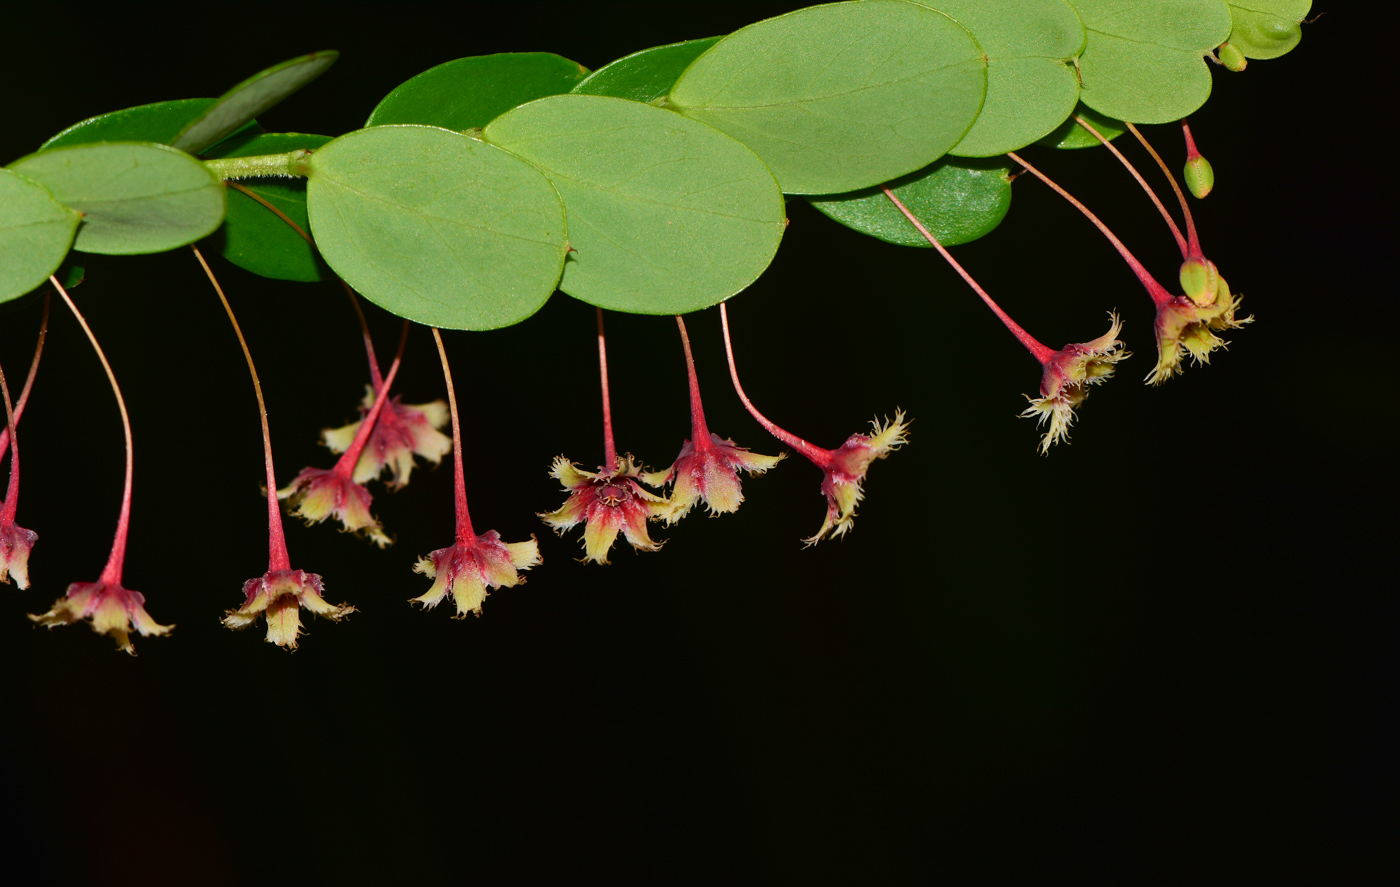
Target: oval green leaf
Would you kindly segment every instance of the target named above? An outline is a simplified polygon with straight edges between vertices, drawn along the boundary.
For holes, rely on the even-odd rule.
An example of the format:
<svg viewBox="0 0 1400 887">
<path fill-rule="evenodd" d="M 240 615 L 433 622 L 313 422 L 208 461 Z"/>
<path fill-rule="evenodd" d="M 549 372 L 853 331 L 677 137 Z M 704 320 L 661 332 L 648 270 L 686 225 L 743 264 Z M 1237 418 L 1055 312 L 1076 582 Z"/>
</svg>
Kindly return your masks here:
<svg viewBox="0 0 1400 887">
<path fill-rule="evenodd" d="M 373 110 L 366 125 L 419 124 L 461 131 L 484 126 L 498 116 L 522 104 L 539 98 L 570 92 L 588 73 L 588 69 L 576 62 L 551 53 L 527 52 L 468 57 L 444 63 L 414 77 L 394 89 Z"/>
<path fill-rule="evenodd" d="M 1066 0 L 1020 0 L 1016 3 L 988 3 L 983 0 L 929 0 L 923 4 L 945 13 L 971 32 L 987 56 L 987 91 L 984 104 L 969 133 L 948 153 L 965 157 L 992 157 L 1021 148 L 1045 136 L 1068 117 L 1078 100 L 1079 83 L 1074 61 L 1083 49 L 1087 38 L 1078 17 Z"/>
<path fill-rule="evenodd" d="M 892 191 L 945 247 L 965 243 L 986 235 L 998 226 L 1008 211 L 1011 199 L 1010 165 L 1004 160 L 948 157 L 925 169 L 890 183 Z M 878 187 L 843 195 L 807 198 L 819 211 L 845 226 L 893 244 L 932 248 L 927 240 Z"/>
<path fill-rule="evenodd" d="M 217 100 L 209 98 L 195 98 L 154 103 L 102 114 L 74 124 L 48 140 L 40 147 L 40 151 L 73 145 L 107 141 L 142 141 L 169 144 L 192 122 L 209 110 Z M 260 129 L 255 121 L 250 121 L 230 138 L 247 135 Z"/>
<path fill-rule="evenodd" d="M 569 220 L 571 252 L 559 288 L 584 302 L 615 310 L 648 314 L 681 314 L 713 305 L 744 289 L 764 271 L 775 253 L 785 226 L 784 199 L 771 172 L 750 149 L 708 126 L 650 105 L 599 96 L 568 95 L 541 99 L 503 115 L 486 128 L 484 138 L 532 162 L 548 176 L 563 199 Z"/>
<path fill-rule="evenodd" d="M 58 269 L 69 249 L 81 217 L 78 213 L 56 201 L 44 186 L 8 169 L 0 168 L 0 303 L 21 296 L 41 284 Z"/>
<path fill-rule="evenodd" d="M 261 276 L 292 281 L 311 282 L 327 279 L 330 272 L 314 247 L 273 211 L 252 197 L 230 186 L 224 223 L 211 239 L 221 254 L 236 265 Z M 331 140 L 328 136 L 293 133 L 264 133 L 238 140 L 228 140 L 205 153 L 210 157 L 239 157 L 284 153 L 299 149 L 318 149 Z M 237 182 L 275 207 L 304 231 L 309 232 L 306 198 L 306 180 L 297 178 L 253 178 Z"/>
<path fill-rule="evenodd" d="M 1093 134 L 1078 124 L 1075 117 L 1082 116 L 1101 134 L 1111 141 L 1127 131 L 1126 125 L 1121 121 L 1101 115 L 1081 103 L 1074 110 L 1069 118 L 1052 132 L 1038 142 L 1040 144 L 1060 149 L 1076 149 L 1097 147 L 1102 144 Z"/>
<path fill-rule="evenodd" d="M 172 146 L 193 154 L 199 153 L 223 140 L 318 77 L 338 59 L 339 53 L 331 49 L 295 58 L 264 70 L 233 87 L 190 123 L 170 142 Z"/>
<path fill-rule="evenodd" d="M 573 93 L 615 97 L 641 102 L 651 102 L 668 95 L 678 78 L 693 61 L 722 38 L 712 37 L 645 49 L 617 60 L 592 73 L 573 88 Z"/>
<path fill-rule="evenodd" d="M 1231 27 L 1230 11 L 1224 0 L 1175 0 L 1169 3 L 1152 0 L 1072 0 L 1089 38 L 1080 59 L 1081 101 L 1102 114 L 1135 123 L 1164 123 L 1177 121 L 1198 109 L 1210 95 L 1211 76 L 1203 56 L 1228 38 Z"/>
<path fill-rule="evenodd" d="M 1232 27 L 1228 40 L 1250 59 L 1272 59 L 1282 56 L 1297 46 L 1301 39 L 1301 24 L 1311 9 L 1311 0 L 1248 0 L 1244 3 L 1231 3 Z"/>
<path fill-rule="evenodd" d="M 785 192 L 809 194 L 843 193 L 883 182 L 928 166 L 961 140 L 977 116 L 985 92 L 986 72 L 982 51 L 969 33 L 945 14 L 901 0 L 863 0 L 811 7 L 751 25 L 723 39 L 686 69 L 668 99 L 676 111 L 712 126 L 749 146 L 770 166 Z"/>
<path fill-rule="evenodd" d="M 193 242 L 211 233 L 222 222 L 225 206 L 225 189 L 221 181 L 190 155 L 165 145 L 137 142 L 107 142 L 75 145 L 34 154 L 13 163 L 10 168 L 44 185 L 57 201 L 83 214 L 73 247 L 82 252 L 125 255 L 164 251 Z"/>
<path fill-rule="evenodd" d="M 426 324 L 445 328 L 487 330 L 518 323 L 536 312 L 552 294 L 561 273 L 568 242 L 563 207 L 548 179 L 536 168 L 500 148 L 455 132 L 423 126 L 381 126 L 354 132 L 330 142 L 311 156 L 307 194 L 311 230 L 326 262 L 355 289 L 390 312 Z"/>
</svg>

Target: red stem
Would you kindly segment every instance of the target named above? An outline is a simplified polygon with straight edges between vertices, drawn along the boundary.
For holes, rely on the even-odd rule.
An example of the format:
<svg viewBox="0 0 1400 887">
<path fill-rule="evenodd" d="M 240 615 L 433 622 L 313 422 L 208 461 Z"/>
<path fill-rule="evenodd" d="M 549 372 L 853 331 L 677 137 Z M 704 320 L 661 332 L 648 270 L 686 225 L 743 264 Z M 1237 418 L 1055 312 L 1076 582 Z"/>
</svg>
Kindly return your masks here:
<svg viewBox="0 0 1400 887">
<path fill-rule="evenodd" d="M 884 193 L 981 298 L 1010 331 L 1043 366 L 1057 353 L 1039 342 L 1004 312 L 1000 307 L 912 213 L 888 188 L 882 188 Z"/>
<path fill-rule="evenodd" d="M 11 430 L 14 441 L 6 497 L 0 505 L 0 526 L 13 523 L 16 517 L 19 476 L 19 460 L 17 438 L 17 416 L 12 403 L 6 378 L 2 368 L 0 368 L 0 394 L 3 398 L 7 424 L 7 430 Z"/>
<path fill-rule="evenodd" d="M 1049 186 L 1084 214 L 1104 235 L 1118 251 L 1147 290 L 1151 298 L 1159 308 L 1172 300 L 1173 296 L 1155 280 L 1117 237 L 1090 211 L 1083 204 L 1038 170 L 1013 152 L 1008 152 L 1008 156 Z"/>
<path fill-rule="evenodd" d="M 192 245 L 192 249 L 218 295 L 236 334 L 250 372 L 258 404 L 261 423 L 265 464 L 269 528 L 269 572 L 291 569 L 276 491 L 276 484 L 267 411 L 262 389 L 250 350 L 229 302 L 215 276 L 199 250 Z"/>
<path fill-rule="evenodd" d="M 815 464 L 824 469 L 830 465 L 834 456 L 834 451 L 823 449 L 779 427 L 757 410 L 744 391 L 739 380 L 731 341 L 726 304 L 721 302 L 720 309 L 721 321 L 731 378 L 736 392 L 746 409 L 771 435 L 799 452 Z"/>
<path fill-rule="evenodd" d="M 1169 181 L 1173 190 L 1177 197 L 1185 219 L 1187 242 L 1185 257 L 1189 259 L 1204 260 L 1190 207 L 1174 175 L 1167 165 L 1138 129 L 1131 123 L 1126 123 L 1128 128 L 1153 158 Z"/>
<path fill-rule="evenodd" d="M 36 347 L 26 379 L 19 398 L 14 405 L 14 423 L 16 427 L 24 412 L 37 371 L 45 343 L 50 312 L 51 296 L 46 292 L 44 296 L 41 323 Z M 9 426 L 0 430 L 0 460 L 4 457 L 9 445 L 10 433 Z"/>
<path fill-rule="evenodd" d="M 1076 122 L 1097 138 L 1120 162 L 1131 174 L 1147 194 L 1168 225 L 1184 258 L 1188 256 L 1188 242 L 1155 192 L 1148 184 L 1132 163 L 1106 138 L 1100 133 L 1081 115 L 1075 115 Z"/>
<path fill-rule="evenodd" d="M 120 586 L 129 529 L 130 510 L 133 482 L 134 449 L 130 421 L 125 403 L 113 371 L 100 345 L 83 316 L 56 277 L 50 275 L 50 281 L 60 294 L 83 329 L 103 366 L 116 399 L 123 425 L 126 453 L 124 489 L 113 545 L 108 561 L 99 579 L 101 583 Z"/>
<path fill-rule="evenodd" d="M 616 470 L 617 459 L 612 424 L 605 339 L 602 308 L 596 308 L 598 345 L 602 398 L 604 441 L 604 471 L 609 473 Z"/>
<path fill-rule="evenodd" d="M 373 405 L 364 418 L 350 446 L 338 461 L 332 470 L 347 477 L 351 475 L 362 451 L 367 443 L 381 412 L 401 364 L 409 328 L 409 321 L 405 318 L 396 354 L 389 371 L 378 390 Z"/>
<path fill-rule="evenodd" d="M 1187 160 L 1189 161 L 1201 156 L 1197 148 L 1195 143 L 1187 121 L 1183 119 L 1182 125 L 1187 151 Z"/>
<path fill-rule="evenodd" d="M 704 414 L 695 366 L 686 327 L 681 316 L 677 315 L 676 319 L 679 329 L 687 366 L 692 422 L 692 443 L 695 448 L 699 449 L 710 446 L 710 436 Z"/>
<path fill-rule="evenodd" d="M 452 431 L 454 470 L 454 490 L 456 510 L 456 533 L 458 545 L 465 545 L 476 538 L 470 519 L 465 489 L 464 472 L 461 451 L 460 423 L 453 381 L 443 341 L 437 328 L 432 328 L 432 332 L 440 357 L 446 385 L 452 423 Z"/>
</svg>

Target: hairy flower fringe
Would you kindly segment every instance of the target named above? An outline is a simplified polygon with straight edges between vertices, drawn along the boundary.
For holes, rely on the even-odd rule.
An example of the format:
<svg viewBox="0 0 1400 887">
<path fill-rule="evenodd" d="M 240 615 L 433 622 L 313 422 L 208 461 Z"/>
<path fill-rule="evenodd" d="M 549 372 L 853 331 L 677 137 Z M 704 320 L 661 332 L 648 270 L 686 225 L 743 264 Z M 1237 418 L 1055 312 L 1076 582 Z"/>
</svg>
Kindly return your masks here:
<svg viewBox="0 0 1400 887">
<path fill-rule="evenodd" d="M 1116 313 L 1110 312 L 1111 329 L 1104 336 L 1086 343 L 1068 345 L 1046 362 L 1041 384 L 1041 397 L 1026 397 L 1030 404 L 1020 415 L 1027 418 L 1036 418 L 1038 426 L 1050 425 L 1042 438 L 1039 449 L 1043 455 L 1056 443 L 1068 441 L 1069 430 L 1076 418 L 1075 410 L 1087 398 L 1089 386 L 1098 385 L 1112 376 L 1119 361 L 1131 356 L 1131 352 L 1123 350 L 1124 344 L 1118 337 L 1123 324 Z"/>
</svg>

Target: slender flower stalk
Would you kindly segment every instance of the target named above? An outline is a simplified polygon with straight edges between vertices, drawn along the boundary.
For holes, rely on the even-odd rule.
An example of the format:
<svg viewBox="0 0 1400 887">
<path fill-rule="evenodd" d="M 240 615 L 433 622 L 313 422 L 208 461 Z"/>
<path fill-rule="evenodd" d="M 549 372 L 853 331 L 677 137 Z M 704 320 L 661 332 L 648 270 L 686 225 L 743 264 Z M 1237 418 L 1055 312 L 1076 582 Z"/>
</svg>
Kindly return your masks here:
<svg viewBox="0 0 1400 887">
<path fill-rule="evenodd" d="M 1113 154 L 1138 183 L 1157 209 L 1170 229 L 1184 259 L 1188 256 L 1189 248 L 1188 241 L 1154 190 L 1146 181 L 1133 164 L 1104 136 L 1082 115 L 1075 115 L 1076 123 L 1091 134 Z M 1187 219 L 1189 228 L 1191 225 L 1189 213 Z M 1194 227 L 1190 228 L 1194 239 Z"/>
<path fill-rule="evenodd" d="M 301 629 L 299 607 L 306 606 L 311 612 L 337 621 L 355 610 L 347 605 L 333 605 L 324 600 L 322 578 L 318 575 L 292 569 L 276 493 L 275 475 L 267 410 L 259 378 L 247 343 L 228 300 L 207 262 L 197 248 L 191 247 L 215 290 L 235 332 L 249 369 L 259 409 L 265 466 L 269 531 L 269 564 L 267 573 L 244 583 L 245 600 L 242 606 L 226 613 L 222 623 L 233 629 L 243 629 L 265 616 L 268 628 L 267 641 L 292 649 L 296 648 Z"/>
<path fill-rule="evenodd" d="M 630 455 L 619 457 L 615 446 L 610 405 L 606 344 L 602 311 L 597 310 L 597 333 L 603 416 L 604 464 L 595 472 L 584 471 L 562 455 L 555 459 L 550 472 L 569 494 L 563 506 L 556 511 L 537 515 L 560 535 L 580 523 L 584 523 L 585 562 L 608 563 L 607 555 L 620 532 L 635 549 L 651 551 L 661 546 L 649 537 L 646 525 L 648 520 L 667 518 L 671 512 L 671 502 L 644 489 L 639 482 L 643 472 Z"/>
<path fill-rule="evenodd" d="M 456 525 L 455 545 L 433 551 L 418 561 L 413 570 L 436 580 L 428 592 L 411 600 L 428 608 L 434 607 L 451 592 L 457 608 L 456 618 L 465 618 L 469 612 L 481 616 L 482 605 L 490 590 L 519 585 L 526 579 L 518 573 L 541 563 L 537 541 L 533 535 L 528 542 L 505 543 L 494 529 L 478 536 L 472 527 L 466 494 L 461 444 L 460 418 L 450 367 L 440 332 L 434 327 L 432 331 L 442 365 L 451 417 Z"/>
<path fill-rule="evenodd" d="M 276 492 L 280 499 L 289 500 L 289 505 L 309 524 L 319 523 L 332 516 L 336 517 L 347 532 L 362 533 L 379 547 L 387 546 L 391 541 L 369 510 L 372 496 L 364 486 L 354 481 L 353 474 L 375 424 L 379 418 L 400 367 L 409 327 L 405 319 L 396 355 L 371 407 L 350 444 L 331 470 L 306 468 L 286 487 Z"/>
<path fill-rule="evenodd" d="M 122 578 L 129 528 L 133 479 L 134 451 L 130 420 L 123 396 L 109 362 L 87 322 L 57 278 L 51 275 L 50 280 L 86 334 L 103 367 L 116 399 L 123 426 L 126 454 L 123 495 L 113 544 L 108 561 L 96 583 L 72 583 L 64 594 L 47 613 L 30 615 L 31 620 L 50 628 L 82 620 L 90 620 L 95 632 L 113 635 L 120 650 L 135 655 L 128 635 L 133 627 L 144 636 L 165 635 L 175 626 L 157 624 L 145 611 L 143 594 L 122 588 Z"/>
<path fill-rule="evenodd" d="M 672 510 L 665 519 L 669 526 L 684 517 L 697 501 L 703 500 L 713 516 L 736 511 L 743 500 L 739 471 L 745 471 L 752 475 L 764 473 L 784 458 L 784 454 L 768 456 L 755 453 L 709 431 L 705 418 L 694 360 L 686 327 L 682 317 L 676 316 L 687 367 L 692 436 L 684 441 L 678 457 L 668 470 L 643 474 L 643 481 L 653 486 L 674 483 L 670 499 Z"/>
<path fill-rule="evenodd" d="M 1129 123 L 1128 128 L 1152 157 L 1166 177 L 1179 203 L 1186 225 L 1186 243 L 1183 249 L 1183 262 L 1179 273 L 1184 294 L 1199 306 L 1210 306 L 1215 302 L 1221 285 L 1217 266 L 1204 255 L 1189 204 L 1174 176 L 1161 157 L 1137 127 Z M 1213 175 L 1207 162 L 1197 152 L 1194 156 L 1199 163 L 1193 164 L 1190 152 L 1194 150 L 1194 142 L 1189 135 L 1189 126 L 1183 124 L 1189 149 L 1186 169 L 1189 180 L 1194 180 L 1198 197 L 1204 197 L 1213 184 Z"/>
<path fill-rule="evenodd" d="M 27 404 L 37 372 L 45 344 L 50 313 L 51 295 L 45 292 L 43 299 L 42 317 L 36 346 L 29 370 L 18 400 L 14 402 L 14 424 L 17 426 Z M 0 430 L 0 460 L 4 457 L 9 445 L 11 433 L 8 425 Z"/>
<path fill-rule="evenodd" d="M 1047 176 L 1012 151 L 1007 155 L 1046 184 L 1080 211 L 1113 245 L 1145 288 L 1157 309 L 1154 327 L 1158 348 L 1158 362 L 1145 380 L 1151 384 L 1160 384 L 1181 371 L 1183 358 L 1188 354 L 1198 364 L 1208 363 L 1211 352 L 1229 344 L 1216 334 L 1229 329 L 1238 329 L 1253 318 L 1237 318 L 1235 314 L 1240 304 L 1239 296 L 1231 294 L 1223 277 L 1216 275 L 1215 295 L 1210 304 L 1202 305 L 1187 296 L 1174 296 L 1157 282 L 1120 240 L 1085 206 Z"/>
<path fill-rule="evenodd" d="M 20 589 L 26 589 L 29 583 L 28 560 L 33 546 L 37 540 L 37 534 L 16 524 L 20 467 L 17 434 L 17 413 L 11 400 L 8 384 L 2 367 L 0 369 L 0 396 L 3 400 L 6 419 L 6 429 L 10 431 L 13 444 L 11 454 L 10 473 L 5 499 L 0 504 L 0 582 L 9 583 L 12 578 Z"/>
<path fill-rule="evenodd" d="M 1036 418 L 1039 425 L 1050 424 L 1042 438 L 1040 449 L 1044 455 L 1054 443 L 1068 440 L 1069 430 L 1076 417 L 1075 410 L 1088 396 L 1088 387 L 1103 382 L 1112 375 L 1118 362 L 1130 356 L 1118 338 L 1122 324 L 1115 312 L 1110 314 L 1110 331 L 1102 337 L 1085 343 L 1072 343 L 1055 352 L 1034 338 L 1010 318 L 909 209 L 887 188 L 884 193 L 994 312 L 1043 367 L 1039 398 L 1026 397 L 1030 405 L 1021 413 L 1023 417 Z"/>
<path fill-rule="evenodd" d="M 872 421 L 873 431 L 869 434 L 853 434 L 838 448 L 831 450 L 819 447 L 778 426 L 759 411 L 747 396 L 739 380 L 730 333 L 726 303 L 720 303 L 720 314 L 730 374 L 736 393 L 747 410 L 769 433 L 804 456 L 823 472 L 821 490 L 827 501 L 827 513 L 819 531 L 802 541 L 809 547 L 827 536 L 840 537 L 852 528 L 856 507 L 863 497 L 862 483 L 870 465 L 906 443 L 908 426 L 903 411 L 897 409 L 894 422 Z"/>
</svg>

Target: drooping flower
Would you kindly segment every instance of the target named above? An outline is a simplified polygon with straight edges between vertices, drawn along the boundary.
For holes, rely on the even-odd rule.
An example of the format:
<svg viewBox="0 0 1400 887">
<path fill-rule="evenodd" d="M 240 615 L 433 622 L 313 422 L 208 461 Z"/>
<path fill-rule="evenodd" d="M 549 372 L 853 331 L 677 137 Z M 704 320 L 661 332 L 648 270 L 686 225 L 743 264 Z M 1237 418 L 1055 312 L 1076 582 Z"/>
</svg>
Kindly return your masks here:
<svg viewBox="0 0 1400 887">
<path fill-rule="evenodd" d="M 31 551 L 38 538 L 36 533 L 15 524 L 12 517 L 7 518 L 3 515 L 9 504 L 0 505 L 0 582 L 9 583 L 12 578 L 20 589 L 26 589 L 29 585 L 28 562 Z"/>
<path fill-rule="evenodd" d="M 635 549 L 650 551 L 661 546 L 649 537 L 646 521 L 668 517 L 672 506 L 667 500 L 644 489 L 639 482 L 642 472 L 630 456 L 615 456 L 611 472 L 602 467 L 596 473 L 582 470 L 561 455 L 555 459 L 549 474 L 559 480 L 569 495 L 564 505 L 557 511 L 538 515 L 560 534 L 580 523 L 585 523 L 584 540 L 585 560 L 606 565 L 608 553 L 620 531 Z"/>
<path fill-rule="evenodd" d="M 837 449 L 819 447 L 778 426 L 757 410 L 745 392 L 739 380 L 730 335 L 726 304 L 720 303 L 720 315 L 731 377 L 736 393 L 747 410 L 769 433 L 804 456 L 823 472 L 821 491 L 827 501 L 827 512 L 821 527 L 814 535 L 803 540 L 809 546 L 829 536 L 839 537 L 852 530 L 856 507 L 864 496 L 862 485 L 870 465 L 906 443 L 908 424 L 904 412 L 897 409 L 894 422 L 873 421 L 872 434 L 853 434 Z"/>
<path fill-rule="evenodd" d="M 392 541 L 384 532 L 380 523 L 370 512 L 372 496 L 364 486 L 353 481 L 348 470 L 304 468 L 287 487 L 277 490 L 277 498 L 287 500 L 294 514 L 310 524 L 319 523 L 331 517 L 338 520 L 346 532 L 361 533 L 382 549 Z"/>
<path fill-rule="evenodd" d="M 541 563 L 537 542 L 533 536 L 526 542 L 504 543 L 497 531 L 491 530 L 464 540 L 459 537 L 457 544 L 431 552 L 416 563 L 414 570 L 435 580 L 428 592 L 411 600 L 432 609 L 450 593 L 456 604 L 458 618 L 464 618 L 470 611 L 480 616 L 483 602 L 490 590 L 519 585 L 526 579 L 518 573 Z"/>
<path fill-rule="evenodd" d="M 37 534 L 16 524 L 19 482 L 19 454 L 17 442 L 11 459 L 9 480 L 4 500 L 0 502 L 0 582 L 9 583 L 12 578 L 20 589 L 26 589 L 29 583 L 28 564 L 31 551 L 38 538 Z M 0 460 L 4 457 L 12 437 L 17 436 L 17 428 L 36 374 L 46 335 L 49 312 L 49 298 L 46 293 L 37 347 L 29 372 L 17 403 L 12 403 L 5 373 L 0 368 L 0 393 L 3 397 L 5 424 L 0 430 Z"/>
<path fill-rule="evenodd" d="M 454 498 L 456 521 L 456 540 L 453 546 L 436 550 L 418 561 L 413 569 L 436 581 L 426 593 L 410 600 L 429 609 L 436 606 L 451 592 L 457 607 L 457 618 L 464 618 L 470 611 L 480 616 L 484 600 L 490 590 L 519 585 L 526 580 L 518 573 L 542 563 L 537 542 L 533 534 L 528 542 L 505 543 L 494 529 L 477 536 L 472 526 L 467 502 L 461 444 L 460 420 L 451 372 L 441 335 L 435 327 L 433 333 L 440 357 L 449 398 L 452 429 L 451 445 L 454 467 Z"/>
<path fill-rule="evenodd" d="M 656 488 L 673 482 L 669 514 L 664 517 L 669 526 L 686 515 L 697 501 L 704 500 L 712 516 L 736 511 L 743 500 L 739 471 L 746 471 L 751 475 L 765 473 L 785 456 L 768 456 L 755 453 L 709 431 L 705 419 L 694 362 L 687 331 L 683 319 L 676 316 L 687 366 L 692 424 L 691 438 L 685 440 L 677 458 L 668 470 L 641 474 L 642 481 Z"/>
<path fill-rule="evenodd" d="M 113 543 L 107 563 L 96 582 L 70 584 L 65 593 L 46 613 L 29 615 L 31 620 L 50 628 L 88 619 L 96 632 L 113 635 L 120 650 L 135 655 L 129 636 L 133 627 L 144 636 L 165 635 L 175 626 L 158 624 L 145 611 L 143 594 L 123 588 L 122 577 L 130 523 L 134 452 L 129 416 L 115 375 L 100 346 L 85 319 L 57 279 L 51 276 L 50 280 L 82 327 L 103 366 L 116 399 L 123 425 L 126 454 L 124 489 Z M 18 440 L 11 441 L 18 456 Z"/>
<path fill-rule="evenodd" d="M 1105 335 L 1089 342 L 1068 345 L 1045 360 L 1040 388 L 1041 396 L 1037 398 L 1026 397 L 1030 403 L 1021 415 L 1035 418 L 1042 427 L 1048 420 L 1049 426 L 1042 438 L 1041 453 L 1047 452 L 1052 444 L 1068 439 L 1069 429 L 1075 418 L 1075 409 L 1087 398 L 1089 386 L 1098 384 L 1112 376 L 1117 363 L 1132 354 L 1123 350 L 1123 343 L 1117 338 L 1122 325 L 1116 313 L 1110 313 L 1111 328 Z"/>
<path fill-rule="evenodd" d="M 215 276 L 197 247 L 191 247 L 219 297 L 241 346 L 250 374 L 261 418 L 268 518 L 269 560 L 267 573 L 244 583 L 244 603 L 239 608 L 226 612 L 222 623 L 231 629 L 244 629 L 261 617 L 265 617 L 268 628 L 267 641 L 294 650 L 301 632 L 300 607 L 304 606 L 314 613 L 337 621 L 355 610 L 352 606 L 328 604 L 324 599 L 321 576 L 291 568 L 275 486 L 275 474 L 265 400 L 252 357 L 232 308 Z"/>
<path fill-rule="evenodd" d="M 323 580 L 319 575 L 283 568 L 270 570 L 262 576 L 246 581 L 243 590 L 246 599 L 241 607 L 226 613 L 222 624 L 232 629 L 244 629 L 264 616 L 268 627 L 266 641 L 295 650 L 302 629 L 299 612 L 302 606 L 317 615 L 337 621 L 356 611 L 353 606 L 329 604 L 324 598 Z"/>
<path fill-rule="evenodd" d="M 400 489 L 408 483 L 415 464 L 414 456 L 421 457 L 436 466 L 451 449 L 451 439 L 439 430 L 447 424 L 449 417 L 447 405 L 440 400 L 414 405 L 401 404 L 400 396 L 396 395 L 387 401 L 354 468 L 352 480 L 359 485 L 381 477 L 386 468 L 391 474 L 388 484 L 391 489 Z M 352 445 L 366 415 L 372 409 L 375 398 L 373 386 L 367 386 L 367 392 L 360 408 L 362 419 L 337 428 L 329 428 L 322 431 L 323 442 L 334 453 L 344 453 Z"/>
<path fill-rule="evenodd" d="M 1224 278 L 1220 278 L 1214 303 L 1201 305 L 1184 296 L 1173 297 L 1159 304 L 1154 327 L 1158 349 L 1158 362 L 1146 379 L 1151 384 L 1161 384 L 1183 370 L 1182 359 L 1188 354 L 1196 364 L 1209 364 L 1209 355 L 1218 348 L 1225 348 L 1229 343 L 1216 334 L 1227 330 L 1242 328 L 1252 317 L 1236 318 L 1241 301 L 1238 295 L 1231 294 Z"/>
</svg>

